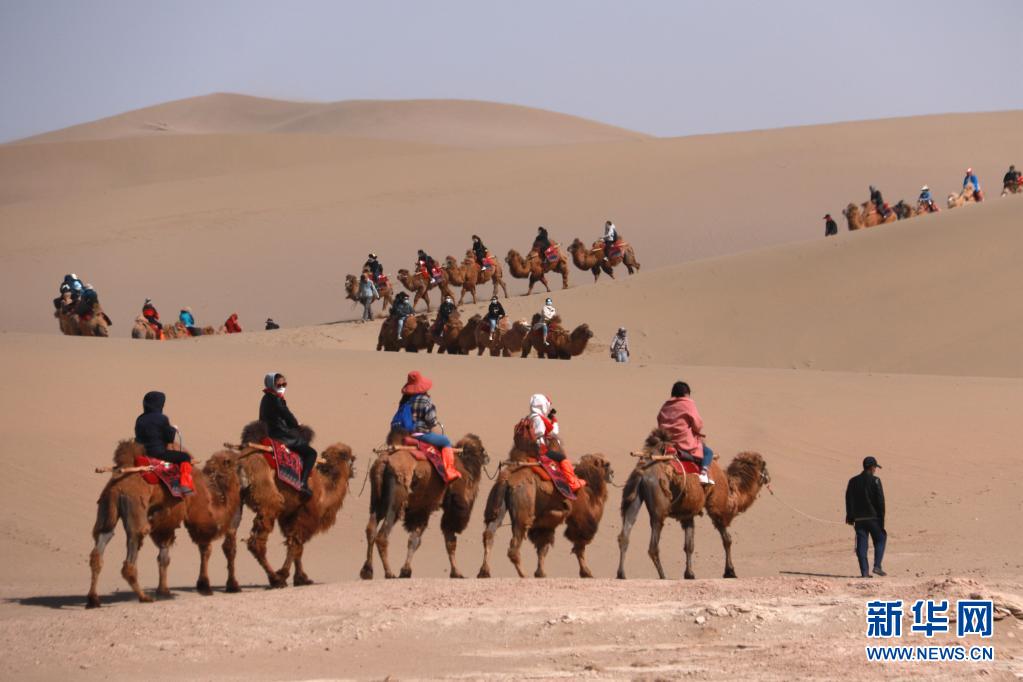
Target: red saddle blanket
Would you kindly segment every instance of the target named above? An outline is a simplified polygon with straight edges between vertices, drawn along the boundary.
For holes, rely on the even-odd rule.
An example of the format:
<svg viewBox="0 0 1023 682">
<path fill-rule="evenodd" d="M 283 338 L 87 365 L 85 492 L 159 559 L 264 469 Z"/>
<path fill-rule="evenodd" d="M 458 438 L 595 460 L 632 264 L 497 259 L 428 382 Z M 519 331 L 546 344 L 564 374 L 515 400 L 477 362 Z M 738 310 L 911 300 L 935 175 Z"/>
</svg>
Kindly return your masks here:
<svg viewBox="0 0 1023 682">
<path fill-rule="evenodd" d="M 564 497 L 569 500 L 575 500 L 577 495 L 573 492 L 569 483 L 562 472 L 557 462 L 544 455 L 540 455 L 537 461 L 531 463 L 534 471 L 543 478 L 552 482 L 556 490 Z"/>
<path fill-rule="evenodd" d="M 420 461 L 428 461 L 435 469 L 442 480 L 446 480 L 446 474 L 442 456 L 439 450 L 435 447 L 408 435 L 404 440 L 404 444 L 416 448 L 410 451 L 414 458 Z"/>
<path fill-rule="evenodd" d="M 702 462 L 698 462 L 687 453 L 683 453 L 670 446 L 665 449 L 665 454 L 675 456 L 669 462 L 675 471 L 680 475 L 689 474 L 699 474 Z"/>
<path fill-rule="evenodd" d="M 483 267 L 486 268 L 490 267 L 491 268 L 496 265 L 496 261 L 493 256 L 488 254 L 483 260 Z"/>
<path fill-rule="evenodd" d="M 624 240 L 619 239 L 613 243 L 609 253 L 604 254 L 607 258 L 621 256 L 627 244 Z M 593 250 L 604 249 L 605 245 L 604 240 L 599 240 L 593 244 Z"/>
<path fill-rule="evenodd" d="M 273 452 L 265 452 L 264 455 L 268 463 L 275 471 L 279 480 L 297 490 L 301 490 L 302 470 L 302 463 L 300 457 L 280 442 L 266 437 L 260 444 L 272 447 Z"/>
<path fill-rule="evenodd" d="M 558 245 L 553 244 L 545 250 L 545 258 L 549 263 L 553 263 L 558 261 L 560 257 L 560 253 Z"/>
<path fill-rule="evenodd" d="M 382 274 L 374 280 L 374 284 L 379 288 L 385 288 L 389 287 L 389 279 L 387 275 Z"/>
<path fill-rule="evenodd" d="M 152 485 L 162 484 L 172 496 L 179 499 L 185 497 L 180 481 L 180 465 L 149 457 L 140 455 L 135 457 L 134 465 L 138 467 L 153 467 L 152 471 L 142 473 L 143 480 Z"/>
</svg>

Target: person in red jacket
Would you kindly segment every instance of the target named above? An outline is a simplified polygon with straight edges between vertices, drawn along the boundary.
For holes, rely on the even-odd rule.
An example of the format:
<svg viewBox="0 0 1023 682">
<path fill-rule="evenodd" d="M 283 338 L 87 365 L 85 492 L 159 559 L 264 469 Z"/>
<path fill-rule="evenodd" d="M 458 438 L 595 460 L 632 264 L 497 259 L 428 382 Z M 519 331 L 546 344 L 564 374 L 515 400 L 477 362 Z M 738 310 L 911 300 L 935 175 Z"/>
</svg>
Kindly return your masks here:
<svg viewBox="0 0 1023 682">
<path fill-rule="evenodd" d="M 230 317 L 226 321 L 224 325 L 226 332 L 230 334 L 233 333 L 239 333 L 243 331 L 238 321 L 238 317 L 237 313 L 232 313 Z"/>
<path fill-rule="evenodd" d="M 690 387 L 686 382 L 678 381 L 673 385 L 670 399 L 664 403 L 657 417 L 657 426 L 669 434 L 674 445 L 680 452 L 686 453 L 695 459 L 702 462 L 699 478 L 701 483 L 712 486 L 715 482 L 710 478 L 709 471 L 714 455 L 713 451 L 704 443 L 703 422 L 694 402 L 690 397 Z"/>
</svg>

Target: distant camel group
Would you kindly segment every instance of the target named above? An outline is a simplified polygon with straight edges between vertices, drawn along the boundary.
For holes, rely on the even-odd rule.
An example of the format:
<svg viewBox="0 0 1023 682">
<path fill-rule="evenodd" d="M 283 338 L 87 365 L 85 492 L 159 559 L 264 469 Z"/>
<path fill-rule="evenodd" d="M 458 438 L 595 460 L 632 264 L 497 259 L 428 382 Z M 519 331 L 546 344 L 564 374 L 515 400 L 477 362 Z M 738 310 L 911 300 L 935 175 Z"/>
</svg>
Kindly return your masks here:
<svg viewBox="0 0 1023 682">
<path fill-rule="evenodd" d="M 167 575 L 174 536 L 182 524 L 199 550 L 200 564 L 197 592 L 212 595 L 208 566 L 214 542 L 221 539 L 227 566 L 226 592 L 240 592 L 235 570 L 237 534 L 245 507 L 254 515 L 247 547 L 264 570 L 270 587 L 284 587 L 292 573 L 295 586 L 312 583 L 302 565 L 305 544 L 333 527 L 349 491 L 356 457 L 344 442 L 326 447 L 308 481 L 313 494 L 307 499 L 277 476 L 267 455 L 266 426 L 255 421 L 243 428 L 240 445 L 227 444 L 193 472 L 194 493 L 176 498 L 162 482 L 149 482 L 144 448 L 130 439 L 117 444 L 113 467 L 96 470 L 112 473 L 98 500 L 90 558 L 91 582 L 86 604 L 90 609 L 101 605 L 97 588 L 105 550 L 120 522 L 127 536 L 127 554 L 120 573 L 141 602 L 153 601 L 138 582 L 137 560 L 147 535 L 158 548 L 159 596 L 170 595 Z M 359 575 L 364 579 L 373 578 L 373 550 L 377 550 L 387 578 L 396 577 L 388 558 L 390 531 L 401 522 L 409 533 L 407 557 L 397 576 L 411 578 L 413 558 L 432 514 L 439 510 L 452 579 L 464 577 L 456 564 L 457 538 L 468 526 L 489 456 L 479 436 L 469 433 L 455 447 L 455 467 L 462 477 L 446 485 L 435 467 L 402 444 L 401 433 L 392 431 L 367 474 L 370 483 L 369 518 L 366 529 L 366 558 Z M 573 498 L 562 496 L 538 462 L 535 443 L 521 441 L 517 434 L 507 459 L 500 464 L 484 509 L 483 560 L 477 578 L 491 577 L 490 559 L 495 536 L 507 515 L 512 521 L 508 556 L 520 577 L 525 577 L 519 548 L 527 537 L 537 550 L 536 578 L 545 577 L 544 561 L 562 524 L 583 578 L 593 577 L 584 553 L 598 531 L 614 473 L 607 456 L 599 453 L 582 455 L 574 469 L 585 485 Z M 667 435 L 656 429 L 648 438 L 622 491 L 619 578 L 625 578 L 625 557 L 639 509 L 646 505 L 651 521 L 650 556 L 661 579 L 666 578 L 657 547 L 665 519 L 678 519 L 685 531 L 685 578 L 693 579 L 694 518 L 706 512 L 721 535 L 725 553 L 724 578 L 735 578 L 728 528 L 737 515 L 749 508 L 770 479 L 763 456 L 749 452 L 739 453 L 724 470 L 715 461 L 710 471 L 716 485 L 707 487 L 672 461 Z M 267 541 L 276 524 L 284 537 L 287 556 L 279 569 L 266 560 Z M 302 426 L 303 438 L 313 439 L 312 430 Z"/>
<path fill-rule="evenodd" d="M 560 316 L 555 316 L 550 324 L 546 344 L 539 326 L 539 314 L 534 315 L 531 325 L 524 320 L 512 322 L 504 317 L 492 334 L 482 315 L 476 314 L 463 323 L 460 315 L 456 310 L 435 334 L 436 321 L 431 324 L 427 315 L 423 313 L 407 317 L 399 339 L 397 319 L 389 317 L 382 322 L 378 337 L 377 350 L 416 352 L 423 350 L 431 354 L 436 348 L 438 354 L 467 355 L 476 349 L 478 357 L 487 352 L 493 357 L 510 357 L 516 354 L 526 359 L 532 351 L 540 359 L 569 359 L 582 354 L 593 335 L 588 324 L 582 324 L 570 331 L 563 327 Z"/>
<path fill-rule="evenodd" d="M 524 257 L 515 249 L 509 250 L 505 260 L 512 278 L 528 280 L 527 296 L 531 294 L 535 285 L 542 284 L 550 292 L 547 273 L 561 275 L 563 290 L 569 286 L 569 254 L 577 269 L 592 272 L 595 282 L 602 273 L 614 278 L 614 268 L 624 264 L 630 275 L 641 269 L 632 246 L 619 239 L 612 254 L 605 260 L 603 240 L 598 240 L 588 249 L 580 239 L 575 239 L 569 247 L 567 256 L 558 246 L 556 258 L 543 258 L 534 248 Z M 414 309 L 423 300 L 429 313 L 432 309 L 429 292 L 437 288 L 442 298 L 452 296 L 452 287 L 461 287 L 457 303 L 462 305 L 467 295 L 471 296 L 473 303 L 477 302 L 477 287 L 490 283 L 493 287 L 493 297 L 503 292 L 505 298 L 509 297 L 500 262 L 495 258 L 490 258 L 487 269 L 481 267 L 472 251 L 468 250 L 460 263 L 453 255 L 446 257 L 437 277 L 429 278 L 422 273 L 403 269 L 398 270 L 397 280 L 413 296 L 412 305 Z M 388 276 L 376 283 L 382 305 L 381 316 L 386 316 L 394 300 L 395 291 Z M 345 279 L 346 298 L 358 302 L 359 276 L 350 274 Z"/>
</svg>

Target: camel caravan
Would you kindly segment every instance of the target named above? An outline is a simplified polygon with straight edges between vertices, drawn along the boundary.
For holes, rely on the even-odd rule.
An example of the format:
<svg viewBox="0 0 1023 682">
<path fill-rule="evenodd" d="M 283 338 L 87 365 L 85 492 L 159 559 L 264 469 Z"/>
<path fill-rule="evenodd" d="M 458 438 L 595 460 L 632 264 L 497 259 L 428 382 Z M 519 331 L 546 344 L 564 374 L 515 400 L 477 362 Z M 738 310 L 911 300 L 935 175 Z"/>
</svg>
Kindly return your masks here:
<svg viewBox="0 0 1023 682">
<path fill-rule="evenodd" d="M 302 564 L 305 545 L 334 526 L 349 493 L 356 457 L 348 445 L 337 441 L 318 454 L 311 446 L 316 434 L 293 417 L 284 398 L 287 377 L 273 372 L 266 375 L 259 419 L 243 427 L 239 443 L 228 443 L 200 464 L 180 447 L 180 437 L 163 411 L 166 396 L 158 391 L 146 394 L 133 439 L 122 440 L 115 447 L 112 466 L 95 469 L 110 476 L 98 499 L 89 564 L 91 576 L 86 608 L 102 605 L 97 587 L 106 548 L 120 523 L 127 537 L 127 552 L 120 573 L 140 602 L 154 600 L 140 585 L 137 564 L 147 536 L 157 548 L 158 598 L 171 596 L 168 574 L 175 534 L 183 526 L 199 552 L 198 594 L 212 595 L 209 565 L 214 542 L 220 541 L 227 566 L 226 593 L 241 591 L 236 575 L 237 535 L 246 508 L 254 516 L 246 547 L 264 571 L 271 589 L 312 584 Z M 431 517 L 438 511 L 452 578 L 464 578 L 457 559 L 458 539 L 471 520 L 484 474 L 493 481 L 483 506 L 483 555 L 477 578 L 492 576 L 491 556 L 498 531 L 510 519 L 508 557 L 519 577 L 525 577 L 521 549 L 526 538 L 536 548 L 534 578 L 546 577 L 545 562 L 561 526 L 577 560 L 580 578 L 592 578 L 585 551 L 598 534 L 615 475 L 608 455 L 590 452 L 571 460 L 553 404 L 545 394 L 531 395 L 528 413 L 514 426 L 511 449 L 492 475 L 487 468 L 491 459 L 480 437 L 470 432 L 454 443 L 441 431 L 437 408 L 429 394 L 433 383 L 418 372 L 409 373 L 386 438 L 366 473 L 370 488 L 365 560 L 358 575 L 372 580 L 376 553 L 386 578 L 411 578 L 414 559 Z M 737 516 L 750 508 L 770 479 L 763 455 L 741 451 L 724 469 L 703 439 L 703 424 L 684 382 L 676 382 L 651 431 L 622 490 L 619 579 L 624 579 L 629 538 L 641 507 L 646 507 L 652 525 L 649 553 L 661 580 L 667 577 L 659 555 L 660 534 L 668 517 L 679 521 L 685 536 L 685 579 L 693 579 L 695 518 L 706 513 L 721 536 L 725 554 L 724 578 L 736 578 L 729 527 Z M 400 523 L 408 533 L 406 560 L 396 574 L 388 557 L 391 532 Z M 283 564 L 276 568 L 267 558 L 268 540 L 276 525 L 287 549 Z"/>
<path fill-rule="evenodd" d="M 77 336 L 109 337 L 109 328 L 113 323 L 103 310 L 98 298 L 98 294 L 91 284 L 83 283 L 76 274 L 70 273 L 65 276 L 59 288 L 59 296 L 53 300 L 54 316 L 57 320 L 59 329 L 64 335 Z"/>
</svg>

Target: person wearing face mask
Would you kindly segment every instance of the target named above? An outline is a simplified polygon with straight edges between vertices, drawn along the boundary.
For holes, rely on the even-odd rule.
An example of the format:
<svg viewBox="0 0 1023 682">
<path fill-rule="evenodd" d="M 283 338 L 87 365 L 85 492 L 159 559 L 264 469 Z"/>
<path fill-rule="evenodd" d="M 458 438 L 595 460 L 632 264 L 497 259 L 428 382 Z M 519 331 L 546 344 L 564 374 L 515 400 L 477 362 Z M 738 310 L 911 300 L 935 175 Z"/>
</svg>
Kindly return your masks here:
<svg viewBox="0 0 1023 682">
<path fill-rule="evenodd" d="M 547 457 L 556 462 L 573 492 L 577 491 L 585 485 L 585 481 L 578 478 L 571 462 L 562 450 L 559 435 L 560 431 L 555 412 L 549 399 L 544 394 L 534 394 L 530 399 L 530 411 L 527 417 L 530 429 L 530 434 L 539 454 Z"/>
<path fill-rule="evenodd" d="M 557 314 L 552 298 L 547 297 L 540 313 L 540 319 L 538 324 L 542 330 L 544 346 L 549 345 L 548 337 L 550 326 Z"/>
<path fill-rule="evenodd" d="M 168 449 L 168 445 L 174 444 L 178 431 L 163 412 L 166 399 L 165 393 L 157 391 L 150 391 L 143 397 L 143 413 L 137 417 L 134 428 L 135 440 L 144 447 L 147 457 L 180 465 L 180 487 L 185 494 L 191 494 L 194 489 L 190 454 L 181 450 Z"/>
<path fill-rule="evenodd" d="M 497 296 L 495 294 L 491 299 L 485 321 L 488 325 L 489 329 L 489 339 L 493 340 L 494 334 L 501 319 L 505 317 L 506 313 Z"/>
<path fill-rule="evenodd" d="M 307 498 L 313 494 L 308 485 L 308 480 L 317 458 L 317 452 L 298 434 L 299 422 L 290 410 L 284 397 L 287 385 L 286 377 L 281 373 L 272 372 L 265 374 L 263 395 L 259 409 L 259 420 L 267 426 L 269 437 L 280 442 L 300 457 L 302 464 L 301 495 Z"/>
</svg>

